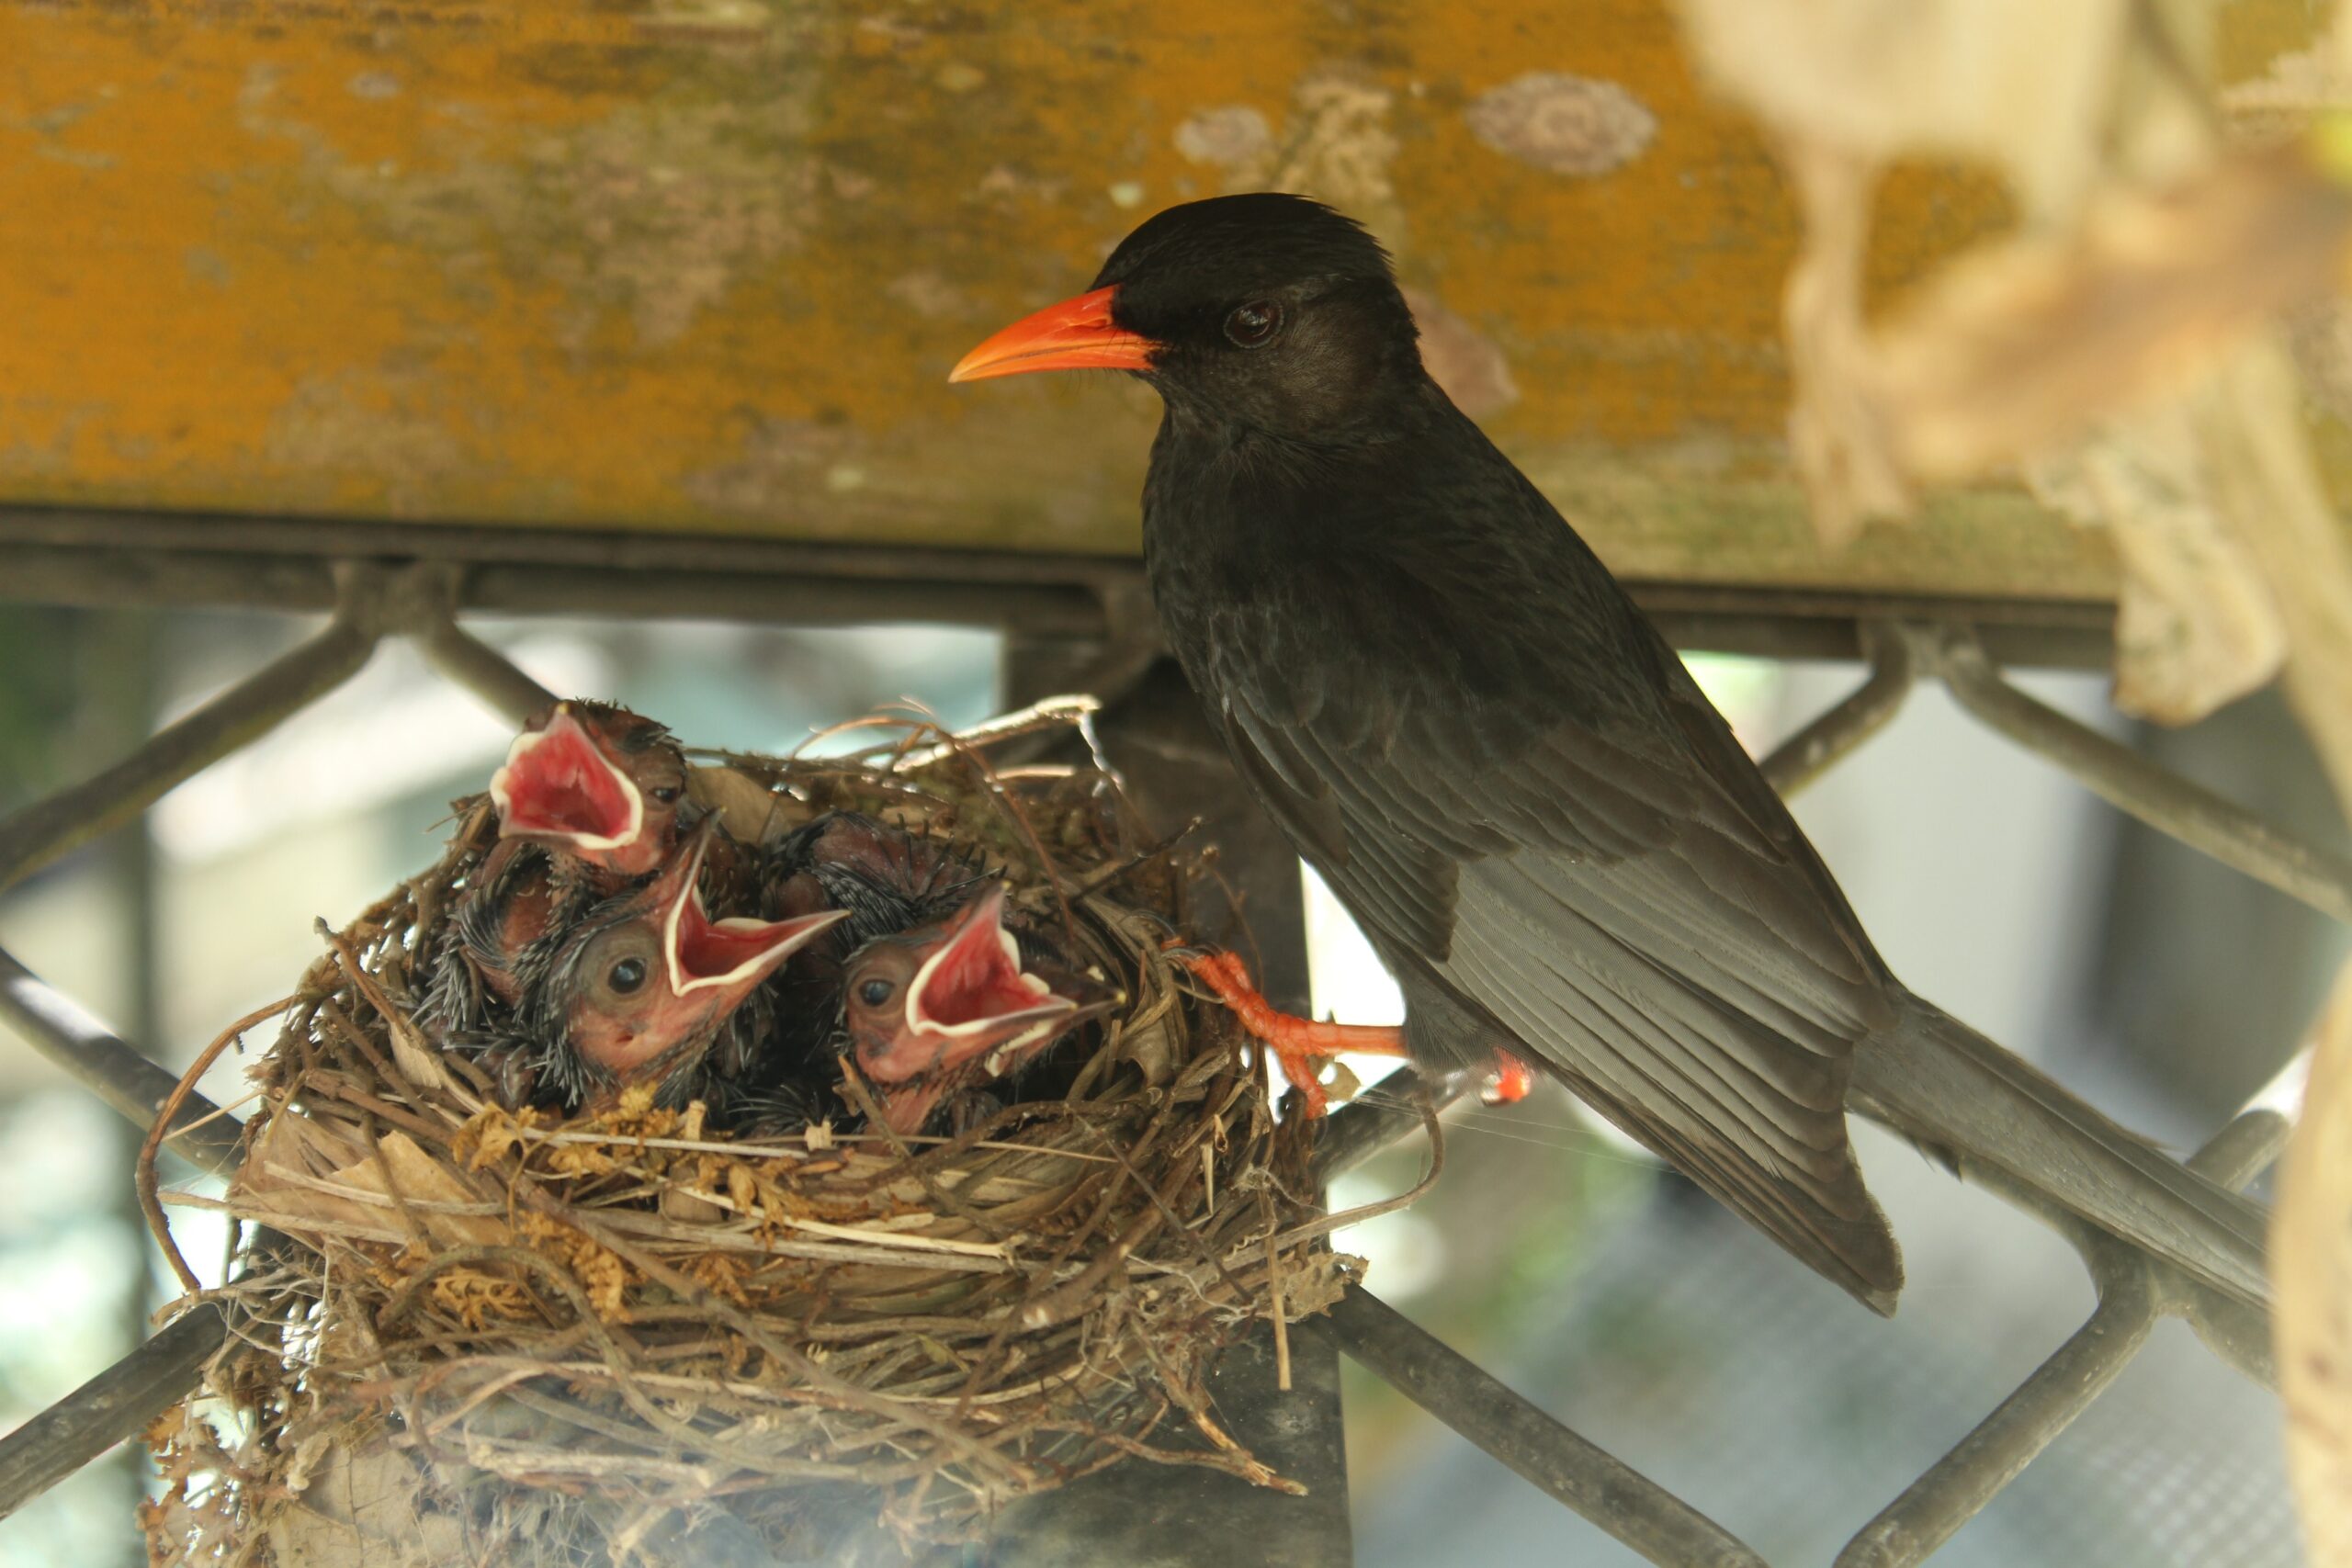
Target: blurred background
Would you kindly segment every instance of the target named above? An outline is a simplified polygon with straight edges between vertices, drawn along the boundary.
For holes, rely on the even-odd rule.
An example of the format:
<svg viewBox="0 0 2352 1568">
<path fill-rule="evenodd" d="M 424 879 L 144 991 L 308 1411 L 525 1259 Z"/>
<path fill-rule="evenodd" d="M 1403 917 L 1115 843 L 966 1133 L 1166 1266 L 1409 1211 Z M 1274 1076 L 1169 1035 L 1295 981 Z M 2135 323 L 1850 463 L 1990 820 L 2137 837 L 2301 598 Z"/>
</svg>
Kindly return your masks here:
<svg viewBox="0 0 2352 1568">
<path fill-rule="evenodd" d="M 1546 1087 L 1517 1108 L 1461 1107 L 1448 1119 L 1446 1177 L 1418 1206 L 1343 1233 L 1380 1294 L 1531 1398 L 1696 1505 L 1778 1563 L 1820 1562 L 2080 1324 L 2093 1302 L 2084 1269 L 2064 1244 L 1871 1128 L 1861 1131 L 1863 1162 L 1904 1242 L 1912 1281 L 1895 1321 L 1875 1321 Z M 2118 818 L 2039 761 L 1987 735 L 1924 687 L 1892 728 L 1799 801 L 1799 814 L 1894 965 L 1910 983 L 2174 1148 L 2190 1148 L 2278 1068 L 2346 951 L 2346 934 L 2306 909 Z M 141 827 L 96 844 L 0 897 L 0 946 L 176 1067 L 242 1011 L 284 991 L 317 951 L 313 919 L 340 922 L 432 859 L 453 798 L 482 788 L 509 731 L 396 642 L 352 686 L 170 795 Z M 2167 1324 L 2119 1386 L 1953 1541 L 1938 1562 L 2280 1567 L 2299 1561 L 2280 1467 L 2276 1404 Z M 999 647 L 993 635 L 922 626 L 802 633 L 717 623 L 469 621 L 549 687 L 615 698 L 663 719 L 692 744 L 785 750 L 823 726 L 906 698 L 961 725 L 992 711 Z M 165 1292 L 127 1180 L 131 1130 L 0 1032 L 0 1427 L 13 1426 L 124 1352 Z M 140 614 L 0 608 L 0 814 L 84 775 L 311 629 L 300 617 L 224 613 Z M 1371 1568 L 1560 1561 L 1615 1566 L 1637 1560 L 1351 1367 L 1347 1415 L 1359 1561 Z M 2168 764 L 2322 843 L 2341 843 L 2320 775 L 2279 704 L 2265 695 L 2187 729 L 2130 737 Z M 141 1562 L 131 1512 L 146 1483 L 136 1455 L 89 1469 L 0 1525 L 0 1565 Z M 1759 753 L 1851 686 L 1853 668 L 1695 656 L 1693 668 Z M 1396 992 L 1329 898 L 1309 901 L 1318 1010 L 1365 1022 L 1396 1017 Z M 1346 1179 L 1332 1199 L 1344 1208 L 1412 1186 L 1427 1152 L 1413 1141 Z M 2020 676 L 2042 700 L 2120 733 L 2097 676 Z M 219 1268 L 220 1230 L 183 1212 L 182 1245 L 200 1269 Z M 243 1100 L 242 1065 L 225 1058 L 201 1087 L 224 1105 Z"/>
</svg>

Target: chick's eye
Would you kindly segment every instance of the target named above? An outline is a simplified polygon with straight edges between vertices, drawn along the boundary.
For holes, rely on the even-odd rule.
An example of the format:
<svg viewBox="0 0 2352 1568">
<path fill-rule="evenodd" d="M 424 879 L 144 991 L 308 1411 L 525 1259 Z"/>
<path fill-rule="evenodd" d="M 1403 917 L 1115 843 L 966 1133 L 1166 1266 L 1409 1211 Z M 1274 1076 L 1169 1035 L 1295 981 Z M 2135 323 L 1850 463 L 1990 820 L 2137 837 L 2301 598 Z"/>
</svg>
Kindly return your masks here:
<svg viewBox="0 0 2352 1568">
<path fill-rule="evenodd" d="M 666 805 L 677 801 L 681 793 L 679 787 L 672 785 L 662 785 L 649 789 L 646 794 L 654 802 Z"/>
<path fill-rule="evenodd" d="M 1263 345 L 1273 338 L 1283 323 L 1283 310 L 1277 302 L 1266 300 L 1246 303 L 1236 308 L 1228 314 L 1225 323 L 1225 332 L 1231 342 L 1243 348 L 1256 348 Z"/>
<path fill-rule="evenodd" d="M 629 957 L 616 962 L 608 972 L 606 981 L 608 987 L 616 994 L 627 995 L 636 992 L 643 986 L 647 977 L 647 966 L 640 958 Z"/>
<path fill-rule="evenodd" d="M 888 1002 L 895 989 L 894 984 L 888 980 L 876 978 L 866 981 L 859 988 L 859 998 L 866 1006 L 878 1007 Z"/>
</svg>

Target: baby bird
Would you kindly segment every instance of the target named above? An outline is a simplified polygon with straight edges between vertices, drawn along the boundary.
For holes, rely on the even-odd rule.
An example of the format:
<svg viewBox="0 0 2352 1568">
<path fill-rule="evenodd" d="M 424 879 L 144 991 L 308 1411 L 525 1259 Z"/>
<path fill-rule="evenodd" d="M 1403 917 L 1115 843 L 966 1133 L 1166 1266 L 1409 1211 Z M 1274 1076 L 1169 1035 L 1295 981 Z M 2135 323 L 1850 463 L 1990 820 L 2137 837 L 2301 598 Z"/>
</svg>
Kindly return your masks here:
<svg viewBox="0 0 2352 1568">
<path fill-rule="evenodd" d="M 1024 965 L 1022 945 L 1005 925 L 1006 886 L 999 881 L 941 923 L 875 938 L 858 950 L 842 968 L 841 1048 L 874 1091 L 882 1122 L 902 1135 L 920 1133 L 948 1095 L 1002 1076 L 1030 1059 L 1083 1019 L 1108 1010 L 1119 998 L 1113 988 L 1069 972 L 1040 973 L 1047 964 Z"/>
<path fill-rule="evenodd" d="M 704 1080 L 705 1058 L 734 1010 L 800 948 L 844 918 L 841 911 L 821 911 L 782 921 L 710 918 L 696 882 L 718 825 L 707 817 L 654 878 L 596 904 L 566 931 L 540 976 L 518 1009 L 534 1100 L 570 1111 L 604 1102 L 623 1088 L 652 1081 L 658 1105 L 676 1106 L 711 1092 Z"/>
<path fill-rule="evenodd" d="M 618 881 L 645 874 L 663 861 L 674 842 L 686 784 L 686 762 L 666 729 L 653 721 L 615 705 L 572 699 L 558 703 L 527 724 L 491 781 L 490 793 L 500 820 L 502 839 L 537 846 L 557 855 L 560 867 L 569 859 L 593 869 L 604 891 Z"/>
</svg>

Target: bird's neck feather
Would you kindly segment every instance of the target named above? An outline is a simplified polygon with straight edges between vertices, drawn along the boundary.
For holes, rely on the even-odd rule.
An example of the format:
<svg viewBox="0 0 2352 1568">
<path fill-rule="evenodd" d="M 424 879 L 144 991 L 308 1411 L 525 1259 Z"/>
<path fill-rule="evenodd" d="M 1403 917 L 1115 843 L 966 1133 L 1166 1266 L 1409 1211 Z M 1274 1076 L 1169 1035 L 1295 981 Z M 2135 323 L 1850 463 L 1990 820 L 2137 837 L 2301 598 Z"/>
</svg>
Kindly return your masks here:
<svg viewBox="0 0 2352 1568">
<path fill-rule="evenodd" d="M 1496 528 L 1519 526 L 1521 512 L 1484 492 L 1522 481 L 1432 384 L 1424 384 L 1386 421 L 1381 439 L 1304 442 L 1224 421 L 1172 400 L 1154 444 L 1143 505 L 1146 565 L 1156 587 L 1210 589 L 1221 597 L 1250 596 L 1305 579 L 1377 567 L 1442 571 L 1467 546 L 1490 546 Z"/>
</svg>

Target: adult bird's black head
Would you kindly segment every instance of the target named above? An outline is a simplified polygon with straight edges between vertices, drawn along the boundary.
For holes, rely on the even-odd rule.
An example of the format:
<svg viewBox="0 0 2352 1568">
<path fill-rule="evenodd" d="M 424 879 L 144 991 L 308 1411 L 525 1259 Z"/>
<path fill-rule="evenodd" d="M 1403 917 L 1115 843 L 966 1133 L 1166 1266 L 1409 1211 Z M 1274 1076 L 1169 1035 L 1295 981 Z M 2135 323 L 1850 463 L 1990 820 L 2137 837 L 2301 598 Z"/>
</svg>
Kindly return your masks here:
<svg viewBox="0 0 2352 1568">
<path fill-rule="evenodd" d="M 1301 196 L 1259 193 L 1207 199 L 1167 209 L 1137 228 L 1110 257 L 1088 292 L 1018 321 L 979 345 L 950 373 L 956 382 L 1054 368 L 1122 368 L 1141 374 L 1161 392 L 1173 414 L 1316 443 L 1383 436 L 1399 404 L 1418 399 L 1423 381 L 1412 319 L 1380 245 L 1356 222 Z"/>
</svg>

